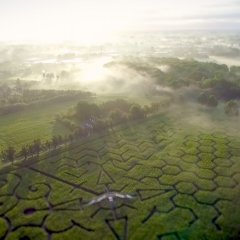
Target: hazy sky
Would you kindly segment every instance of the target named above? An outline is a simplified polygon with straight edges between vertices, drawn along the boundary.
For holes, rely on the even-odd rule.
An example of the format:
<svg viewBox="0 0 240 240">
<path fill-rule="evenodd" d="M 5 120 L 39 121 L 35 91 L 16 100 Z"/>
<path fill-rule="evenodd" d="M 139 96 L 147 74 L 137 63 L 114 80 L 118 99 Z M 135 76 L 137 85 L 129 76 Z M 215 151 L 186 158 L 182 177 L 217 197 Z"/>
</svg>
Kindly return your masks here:
<svg viewBox="0 0 240 240">
<path fill-rule="evenodd" d="M 0 0 L 0 40 L 53 40 L 57 39 L 66 40 L 86 40 L 100 39 L 113 33 L 125 31 L 160 30 L 216 30 L 233 30 L 240 29 L 240 0 Z"/>
</svg>

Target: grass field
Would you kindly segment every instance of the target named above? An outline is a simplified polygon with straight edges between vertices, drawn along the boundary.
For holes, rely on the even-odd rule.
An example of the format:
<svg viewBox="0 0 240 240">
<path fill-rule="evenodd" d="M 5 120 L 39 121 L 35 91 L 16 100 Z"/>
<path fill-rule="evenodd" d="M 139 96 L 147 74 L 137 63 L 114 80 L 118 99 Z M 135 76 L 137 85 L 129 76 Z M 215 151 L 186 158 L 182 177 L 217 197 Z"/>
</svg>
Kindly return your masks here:
<svg viewBox="0 0 240 240">
<path fill-rule="evenodd" d="M 75 106 L 82 98 L 78 98 L 70 100 L 63 102 L 47 103 L 43 105 L 35 106 L 25 110 L 25 111 L 13 113 L 0 117 L 0 150 L 8 146 L 13 146 L 17 149 L 26 144 L 31 143 L 34 139 L 49 140 L 54 135 L 64 135 L 69 133 L 69 130 L 61 126 L 54 124 L 55 115 L 66 112 L 70 108 Z M 138 102 L 139 104 L 139 99 L 135 98 L 127 98 L 121 95 L 117 96 L 107 96 L 103 95 L 95 98 L 87 99 L 89 101 L 100 103 L 115 99 L 124 97 L 130 101 Z M 142 99 L 140 104 L 144 104 L 148 103 L 148 100 Z"/>
<path fill-rule="evenodd" d="M 24 111 L 11 114 L 5 116 L 1 116 L 0 121 L 0 146 L 4 147 L 8 145 L 12 145 L 16 147 L 20 146 L 24 144 L 31 143 L 32 140 L 39 138 L 43 140 L 48 139 L 54 134 L 62 134 L 58 130 L 53 128 L 53 122 L 55 114 L 66 111 L 76 100 L 72 101 L 68 101 L 64 103 L 57 103 L 47 104 L 43 106 L 36 107 L 33 109 L 28 109 Z"/>
<path fill-rule="evenodd" d="M 10 145 L 18 149 L 25 144 L 31 143 L 34 139 L 49 140 L 54 135 L 65 134 L 69 133 L 67 129 L 63 128 L 63 126 L 58 126 L 54 123 L 55 115 L 58 114 L 64 113 L 83 99 L 77 97 L 70 100 L 58 102 L 52 102 L 33 106 L 23 111 L 10 114 L 6 115 L 0 117 L 0 149 Z"/>
<path fill-rule="evenodd" d="M 191 119 L 187 121 L 182 113 L 182 120 L 175 114 L 160 115 L 128 127 L 121 128 L 101 136 L 89 138 L 57 150 L 30 162 L 14 164 L 11 169 L 1 169 L 0 174 L 0 239 L 19 239 L 23 240 L 32 239 L 40 240 L 75 239 L 171 239 L 238 239 L 240 227 L 240 140 L 237 132 L 223 124 L 221 128 L 215 123 L 210 123 L 206 126 L 199 124 L 201 128 L 195 125 L 197 119 Z M 129 198 L 115 197 L 113 193 L 129 194 Z M 92 200 L 99 201 L 93 204 Z"/>
</svg>

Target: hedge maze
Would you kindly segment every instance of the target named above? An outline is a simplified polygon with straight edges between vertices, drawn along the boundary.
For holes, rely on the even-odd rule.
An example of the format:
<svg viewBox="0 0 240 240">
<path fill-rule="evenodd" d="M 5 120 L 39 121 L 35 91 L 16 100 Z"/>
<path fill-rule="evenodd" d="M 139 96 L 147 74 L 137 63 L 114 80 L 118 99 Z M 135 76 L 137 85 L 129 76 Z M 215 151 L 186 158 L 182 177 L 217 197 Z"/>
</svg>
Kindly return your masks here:
<svg viewBox="0 0 240 240">
<path fill-rule="evenodd" d="M 210 132 L 202 130 L 190 131 L 183 129 L 175 123 L 158 117 L 122 130 L 117 130 L 105 135 L 69 146 L 33 161 L 20 164 L 15 164 L 11 170 L 0 172 L 0 239 L 40 240 L 75 239 L 111 239 L 116 240 L 139 239 L 238 239 L 240 226 L 240 139 L 229 135 L 222 130 L 214 129 Z"/>
</svg>

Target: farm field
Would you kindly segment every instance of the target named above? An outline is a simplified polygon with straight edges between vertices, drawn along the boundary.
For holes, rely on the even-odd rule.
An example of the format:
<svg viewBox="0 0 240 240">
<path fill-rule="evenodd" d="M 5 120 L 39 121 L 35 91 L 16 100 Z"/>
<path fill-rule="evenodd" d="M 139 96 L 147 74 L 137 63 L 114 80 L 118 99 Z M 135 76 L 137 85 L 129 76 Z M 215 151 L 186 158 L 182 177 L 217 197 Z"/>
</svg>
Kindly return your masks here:
<svg viewBox="0 0 240 240">
<path fill-rule="evenodd" d="M 240 140 L 237 131 L 226 126 L 220 127 L 216 124 L 212 127 L 197 127 L 181 120 L 175 115 L 167 114 L 153 117 L 124 128 L 119 128 L 102 135 L 80 141 L 49 153 L 34 160 L 15 164 L 10 168 L 0 169 L 0 239 L 19 239 L 23 240 L 32 239 L 40 240 L 77 239 L 165 239 L 217 239 L 238 239 L 240 226 L 240 211 L 239 207 L 240 191 Z"/>
<path fill-rule="evenodd" d="M 55 102 L 47 104 L 32 107 L 23 111 L 1 116 L 0 121 L 0 147 L 5 148 L 6 146 L 13 145 L 17 149 L 24 145 L 31 143 L 35 139 L 41 139 L 42 141 L 51 139 L 55 135 L 65 135 L 69 133 L 69 129 L 67 129 L 54 123 L 54 121 L 56 114 L 61 114 L 67 112 L 70 108 L 75 106 L 82 98 L 77 98 L 62 102 Z M 88 102 L 97 102 L 98 104 L 106 101 L 116 99 L 120 96 L 109 96 L 101 95 L 95 98 L 87 98 Z M 146 103 L 147 101 L 145 98 L 142 102 Z M 136 100 L 136 98 L 133 99 Z"/>
<path fill-rule="evenodd" d="M 139 1 L 78 0 L 60 1 L 30 1 L 0 0 L 0 23 L 1 27 L 0 46 L 0 240 L 240 240 L 240 23 L 240 0 L 164 1 L 143 0 Z"/>
<path fill-rule="evenodd" d="M 46 139 L 50 138 L 54 133 L 53 125 L 52 122 L 56 113 L 54 111 L 59 110 L 57 111 L 62 111 L 66 110 L 71 106 L 72 102 L 68 102 L 64 104 L 52 104 L 49 106 L 42 106 L 38 109 L 33 110 L 31 109 L 21 112 L 8 115 L 1 117 L 0 122 L 1 139 L 0 145 L 4 146 L 12 144 L 17 147 L 31 142 L 32 140 L 37 138 Z"/>
<path fill-rule="evenodd" d="M 23 111 L 9 114 L 4 116 L 1 116 L 0 121 L 0 147 L 5 147 L 9 145 L 13 145 L 17 148 L 19 148 L 23 145 L 31 143 L 33 140 L 38 138 L 42 140 L 50 139 L 53 135 L 62 134 L 66 134 L 68 130 L 53 124 L 56 114 L 60 114 L 65 112 L 71 107 L 81 99 L 77 98 L 79 99 L 74 99 L 63 102 L 51 103 L 29 108 Z"/>
</svg>

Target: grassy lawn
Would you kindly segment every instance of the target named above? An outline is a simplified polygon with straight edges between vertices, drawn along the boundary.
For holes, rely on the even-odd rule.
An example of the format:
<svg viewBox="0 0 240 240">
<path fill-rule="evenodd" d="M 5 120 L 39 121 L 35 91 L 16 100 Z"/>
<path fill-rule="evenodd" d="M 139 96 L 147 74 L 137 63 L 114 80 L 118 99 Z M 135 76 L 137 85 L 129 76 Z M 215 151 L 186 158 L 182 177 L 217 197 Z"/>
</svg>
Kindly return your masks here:
<svg viewBox="0 0 240 240">
<path fill-rule="evenodd" d="M 18 148 L 18 147 L 31 142 L 34 139 L 40 138 L 41 140 L 49 139 L 55 134 L 63 134 L 67 131 L 65 129 L 54 127 L 53 121 L 56 114 L 67 111 L 71 107 L 79 101 L 76 99 L 74 100 L 58 103 L 52 103 L 35 107 L 24 111 L 3 116 L 0 117 L 0 147 L 4 147 L 8 145 L 12 145 Z"/>
</svg>

